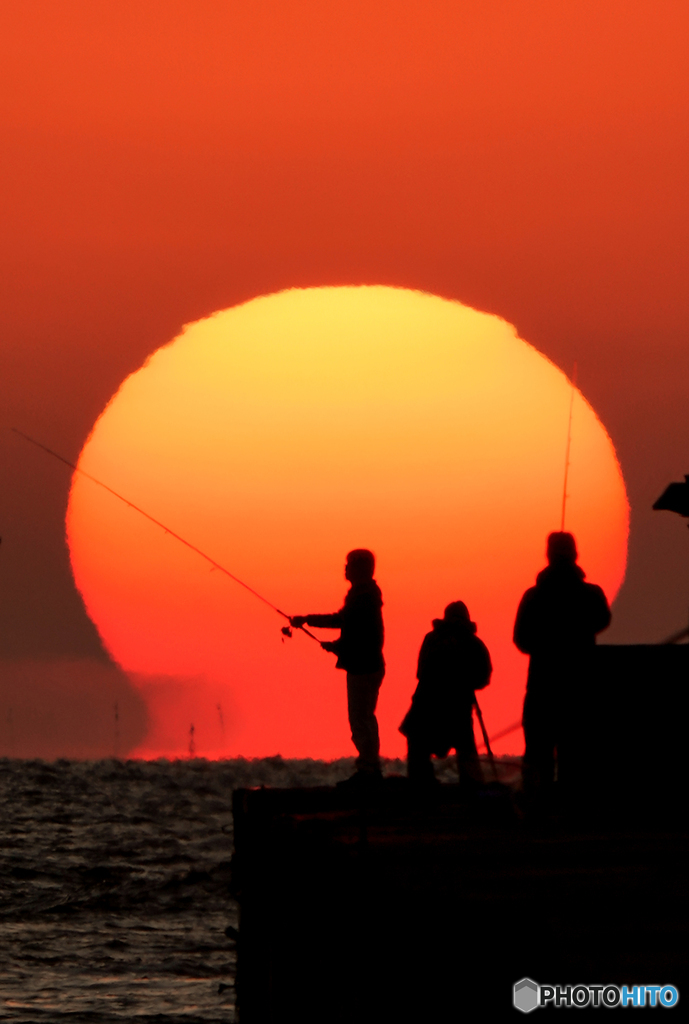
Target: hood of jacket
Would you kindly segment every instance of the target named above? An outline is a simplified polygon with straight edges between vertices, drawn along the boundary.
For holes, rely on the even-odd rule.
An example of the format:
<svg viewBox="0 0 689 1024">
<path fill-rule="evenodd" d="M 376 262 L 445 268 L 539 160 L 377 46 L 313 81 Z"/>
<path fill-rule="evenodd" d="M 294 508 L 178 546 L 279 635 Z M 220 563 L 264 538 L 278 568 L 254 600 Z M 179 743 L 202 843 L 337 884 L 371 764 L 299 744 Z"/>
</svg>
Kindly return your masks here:
<svg viewBox="0 0 689 1024">
<path fill-rule="evenodd" d="M 548 566 L 539 573 L 536 578 L 536 586 L 540 589 L 555 588 L 571 586 L 574 583 L 581 583 L 585 578 L 586 574 L 576 563 L 561 563 Z"/>
<path fill-rule="evenodd" d="M 460 637 L 470 636 L 476 634 L 477 630 L 477 624 L 467 619 L 460 619 L 450 620 L 438 618 L 432 621 L 433 630 L 441 635 Z"/>
</svg>

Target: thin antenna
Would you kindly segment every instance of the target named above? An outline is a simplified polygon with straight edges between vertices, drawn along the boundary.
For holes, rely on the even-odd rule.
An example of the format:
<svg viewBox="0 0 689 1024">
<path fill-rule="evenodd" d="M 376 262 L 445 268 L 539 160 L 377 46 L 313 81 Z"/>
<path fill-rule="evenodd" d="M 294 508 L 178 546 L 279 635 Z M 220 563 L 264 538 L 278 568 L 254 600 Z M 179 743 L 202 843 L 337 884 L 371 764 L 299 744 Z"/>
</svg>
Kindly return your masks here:
<svg viewBox="0 0 689 1024">
<path fill-rule="evenodd" d="M 7 718 L 9 738 L 10 756 L 14 758 L 16 755 L 16 740 L 14 724 L 13 708 L 10 706 L 7 712 Z"/>
<path fill-rule="evenodd" d="M 118 701 L 114 703 L 114 755 L 115 759 L 119 759 L 120 737 L 119 712 Z"/>
<path fill-rule="evenodd" d="M 573 407 L 576 390 L 577 372 L 577 363 L 575 360 L 573 367 L 569 412 L 567 440 L 566 446 L 564 476 L 561 521 L 560 531 L 564 533 L 565 525 L 565 517 L 566 511 L 568 478 L 570 462 L 570 456 L 572 429 Z"/>
</svg>

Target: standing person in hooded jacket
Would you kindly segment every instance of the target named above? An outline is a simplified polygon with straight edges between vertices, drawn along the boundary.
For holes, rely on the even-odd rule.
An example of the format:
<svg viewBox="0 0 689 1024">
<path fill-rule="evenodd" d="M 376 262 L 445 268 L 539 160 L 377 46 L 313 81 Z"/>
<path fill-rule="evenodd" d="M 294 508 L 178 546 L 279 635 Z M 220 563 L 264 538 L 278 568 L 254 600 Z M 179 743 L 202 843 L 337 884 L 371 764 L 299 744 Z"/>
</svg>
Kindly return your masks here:
<svg viewBox="0 0 689 1024">
<path fill-rule="evenodd" d="M 346 556 L 345 577 L 351 584 L 342 608 L 334 613 L 291 617 L 291 624 L 296 627 L 338 628 L 342 631 L 336 641 L 322 643 L 323 648 L 337 655 L 336 668 L 345 670 L 347 674 L 347 691 L 348 713 L 352 739 L 358 753 L 356 774 L 348 781 L 354 785 L 375 782 L 381 780 L 379 731 L 375 713 L 379 691 L 385 672 L 383 653 L 384 633 L 381 591 L 373 577 L 376 557 L 368 549 L 354 549 Z"/>
<path fill-rule="evenodd" d="M 436 782 L 431 756 L 445 757 L 450 749 L 455 749 L 461 785 L 472 789 L 483 782 L 474 736 L 472 714 L 476 691 L 488 685 L 492 671 L 490 655 L 485 645 L 476 635 L 476 624 L 471 621 L 467 606 L 459 600 L 446 606 L 443 618 L 433 620 L 433 630 L 426 635 L 420 649 L 417 672 L 418 685 L 412 699 L 412 705 L 400 728 L 408 743 L 408 777 L 412 785 L 422 787 L 432 785 Z"/>
<path fill-rule="evenodd" d="M 519 650 L 530 655 L 523 719 L 525 746 L 523 773 L 525 796 L 546 802 L 555 780 L 556 756 L 558 767 L 558 779 L 562 779 L 563 752 L 567 760 L 570 746 L 571 697 L 585 679 L 588 668 L 587 664 L 596 641 L 596 635 L 610 625 L 611 613 L 605 594 L 599 586 L 584 582 L 585 572 L 576 564 L 578 556 L 575 539 L 569 532 L 553 532 L 547 539 L 548 566 L 538 574 L 536 584 L 525 592 L 518 608 L 513 639 Z"/>
</svg>

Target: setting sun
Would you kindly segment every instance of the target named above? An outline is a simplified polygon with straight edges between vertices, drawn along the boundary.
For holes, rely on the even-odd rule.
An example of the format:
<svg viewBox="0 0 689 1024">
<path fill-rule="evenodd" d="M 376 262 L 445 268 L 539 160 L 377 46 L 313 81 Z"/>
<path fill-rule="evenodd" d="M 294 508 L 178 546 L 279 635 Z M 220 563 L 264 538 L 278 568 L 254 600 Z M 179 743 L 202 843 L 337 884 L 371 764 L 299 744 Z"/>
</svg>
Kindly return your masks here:
<svg viewBox="0 0 689 1024">
<path fill-rule="evenodd" d="M 384 602 L 387 673 L 378 703 L 383 754 L 402 755 L 405 743 L 397 730 L 415 685 L 416 655 L 431 621 L 449 601 L 465 600 L 493 657 L 495 675 L 480 699 L 491 735 L 519 720 L 527 662 L 510 643 L 518 599 L 543 565 L 546 534 L 559 528 L 571 386 L 566 376 L 501 319 L 425 293 L 377 286 L 292 290 L 262 297 L 189 325 L 126 380 L 96 423 L 78 465 L 166 524 L 290 614 L 334 611 L 342 604 L 344 555 L 354 546 L 373 549 Z M 265 755 L 332 757 L 350 754 L 343 673 L 334 671 L 334 659 L 302 634 L 283 641 L 279 616 L 157 527 L 79 474 L 74 477 L 68 513 L 68 538 L 76 584 L 108 650 L 141 687 L 153 721 L 143 756 L 184 752 L 192 722 L 197 752 L 206 756 Z M 566 527 L 575 533 L 587 577 L 614 599 L 625 569 L 628 510 L 624 483 L 610 438 L 584 397 L 575 392 Z M 501 751 L 520 752 L 522 734 L 513 734 L 495 746 Z"/>
</svg>

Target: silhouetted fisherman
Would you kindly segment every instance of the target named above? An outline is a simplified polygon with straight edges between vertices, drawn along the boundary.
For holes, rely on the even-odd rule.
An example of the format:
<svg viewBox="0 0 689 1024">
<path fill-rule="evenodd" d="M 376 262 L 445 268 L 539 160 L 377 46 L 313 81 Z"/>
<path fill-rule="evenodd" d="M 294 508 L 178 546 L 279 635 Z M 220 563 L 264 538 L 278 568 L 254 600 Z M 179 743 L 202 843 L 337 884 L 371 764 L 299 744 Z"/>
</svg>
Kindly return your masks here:
<svg viewBox="0 0 689 1024">
<path fill-rule="evenodd" d="M 488 685 L 493 670 L 487 646 L 476 636 L 476 624 L 471 621 L 467 606 L 459 600 L 446 606 L 443 618 L 433 620 L 433 630 L 425 636 L 419 653 L 417 673 L 418 685 L 412 699 L 412 705 L 400 727 L 408 742 L 408 777 L 412 785 L 422 787 L 433 786 L 437 782 L 430 756 L 446 757 L 450 749 L 455 749 L 461 785 L 473 789 L 483 782 L 474 735 L 472 714 L 476 691 Z"/>
<path fill-rule="evenodd" d="M 596 636 L 610 624 L 611 614 L 605 594 L 599 586 L 584 582 L 585 572 L 576 564 L 578 556 L 575 539 L 569 532 L 553 532 L 547 539 L 548 566 L 538 574 L 536 585 L 525 592 L 518 608 L 513 639 L 519 650 L 530 655 L 526 695 L 523 712 L 525 747 L 523 774 L 525 795 L 543 809 L 547 807 L 555 777 L 555 765 L 568 757 L 571 743 L 570 727 L 572 698 L 585 680 Z"/>
<path fill-rule="evenodd" d="M 338 640 L 322 643 L 323 648 L 338 655 L 336 667 L 346 671 L 348 711 L 352 740 L 358 752 L 356 774 L 348 781 L 355 785 L 375 782 L 381 779 L 379 730 L 375 713 L 379 691 L 385 672 L 385 664 L 382 651 L 384 639 L 381 592 L 374 579 L 375 559 L 373 553 L 366 549 L 354 549 L 346 556 L 345 577 L 351 585 L 341 609 L 334 613 L 291 617 L 291 624 L 296 627 L 304 625 L 317 628 L 338 628 L 342 631 Z"/>
</svg>

